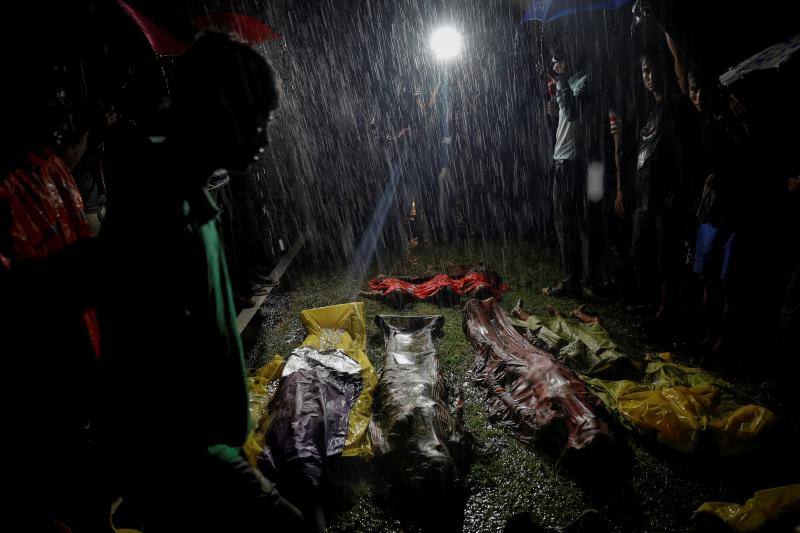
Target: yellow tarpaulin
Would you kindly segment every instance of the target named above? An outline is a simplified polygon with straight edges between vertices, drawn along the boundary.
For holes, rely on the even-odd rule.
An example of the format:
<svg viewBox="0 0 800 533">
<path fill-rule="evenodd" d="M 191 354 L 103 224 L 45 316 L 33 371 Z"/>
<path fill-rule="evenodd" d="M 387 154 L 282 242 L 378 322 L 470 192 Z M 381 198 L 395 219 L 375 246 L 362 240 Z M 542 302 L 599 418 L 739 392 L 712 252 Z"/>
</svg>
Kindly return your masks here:
<svg viewBox="0 0 800 533">
<path fill-rule="evenodd" d="M 248 378 L 250 416 L 253 423 L 253 429 L 250 433 L 244 445 L 244 451 L 249 461 L 255 465 L 259 454 L 265 445 L 265 440 L 267 425 L 267 408 L 283 367 L 284 359 L 277 354 L 272 360 Z"/>
<path fill-rule="evenodd" d="M 730 384 L 700 369 L 672 363 L 668 354 L 651 356 L 642 380 L 637 382 L 626 380 L 614 381 L 586 378 L 587 384 L 608 407 L 619 414 L 625 424 L 645 432 L 654 432 L 658 442 L 684 452 L 690 452 L 709 447 L 716 450 L 720 455 L 732 455 L 749 449 L 760 435 L 775 422 L 775 415 L 769 410 L 756 404 L 740 405 L 731 393 Z"/>
<path fill-rule="evenodd" d="M 361 368 L 360 374 L 363 382 L 363 388 L 349 416 L 347 437 L 342 455 L 369 458 L 373 455 L 372 445 L 368 433 L 368 427 L 371 419 L 373 393 L 378 380 L 371 363 L 366 355 L 366 315 L 363 301 L 301 311 L 300 319 L 307 331 L 307 335 L 301 346 L 308 346 L 323 350 L 330 349 L 340 349 L 352 359 L 358 363 Z"/>
<path fill-rule="evenodd" d="M 372 398 L 378 379 L 366 353 L 366 315 L 363 301 L 301 311 L 300 318 L 308 334 L 299 347 L 309 346 L 320 350 L 339 349 L 359 364 L 363 383 L 362 390 L 348 417 L 348 429 L 342 456 L 358 456 L 371 459 L 373 453 L 372 444 L 369 438 L 368 429 L 372 413 Z M 255 464 L 258 455 L 265 445 L 265 438 L 269 422 L 267 407 L 275 388 L 269 386 L 278 381 L 285 360 L 277 355 L 272 361 L 257 371 L 249 378 L 251 418 L 254 422 L 254 428 L 245 444 L 244 450 L 249 460 Z"/>
<path fill-rule="evenodd" d="M 800 510 L 800 484 L 791 485 L 758 491 L 742 505 L 733 503 L 721 502 L 706 502 L 697 509 L 696 513 L 703 513 L 715 516 L 735 531 L 740 532 L 760 531 L 763 526 L 788 514 Z"/>
</svg>

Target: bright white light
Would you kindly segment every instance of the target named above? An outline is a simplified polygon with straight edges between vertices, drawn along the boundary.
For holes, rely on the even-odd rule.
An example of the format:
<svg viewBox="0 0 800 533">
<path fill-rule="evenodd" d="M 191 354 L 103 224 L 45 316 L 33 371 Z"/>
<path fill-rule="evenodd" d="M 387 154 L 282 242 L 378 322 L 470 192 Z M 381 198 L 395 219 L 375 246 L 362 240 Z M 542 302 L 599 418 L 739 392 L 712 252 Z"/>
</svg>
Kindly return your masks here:
<svg viewBox="0 0 800 533">
<path fill-rule="evenodd" d="M 448 26 L 444 26 L 435 30 L 431 37 L 430 44 L 431 49 L 436 57 L 444 60 L 453 58 L 458 54 L 461 48 L 462 40 L 461 36 L 455 28 Z"/>
</svg>

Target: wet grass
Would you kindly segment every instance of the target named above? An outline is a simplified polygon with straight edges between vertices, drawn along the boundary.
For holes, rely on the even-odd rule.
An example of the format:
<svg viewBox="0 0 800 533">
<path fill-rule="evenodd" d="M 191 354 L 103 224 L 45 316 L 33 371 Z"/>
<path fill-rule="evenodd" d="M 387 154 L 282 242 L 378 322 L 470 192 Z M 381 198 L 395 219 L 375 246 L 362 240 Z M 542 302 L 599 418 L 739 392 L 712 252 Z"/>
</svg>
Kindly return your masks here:
<svg viewBox="0 0 800 533">
<path fill-rule="evenodd" d="M 469 431 L 474 435 L 478 449 L 467 478 L 467 499 L 464 514 L 464 532 L 501 532 L 509 516 L 526 511 L 545 526 L 556 526 L 576 518 L 584 509 L 595 508 L 605 514 L 615 531 L 690 531 L 692 513 L 702 502 L 711 500 L 744 501 L 755 490 L 769 486 L 768 478 L 758 463 L 744 458 L 750 472 L 743 472 L 742 463 L 735 460 L 697 460 L 672 454 L 627 433 L 626 438 L 633 454 L 631 473 L 624 478 L 587 485 L 535 448 L 521 444 L 508 431 L 490 423 L 482 404 L 486 392 L 472 384 L 470 374 L 475 356 L 462 329 L 463 307 L 442 309 L 422 302 L 400 312 L 358 295 L 365 282 L 347 279 L 340 270 L 291 273 L 261 311 L 263 324 L 259 338 L 250 351 L 249 363 L 252 368 L 262 365 L 275 354 L 287 355 L 305 336 L 298 317 L 300 310 L 357 300 L 365 301 L 368 323 L 368 355 L 379 372 L 384 355 L 382 335 L 372 321 L 376 314 L 442 314 L 445 318 L 444 335 L 435 342 L 441 366 L 452 385 L 462 390 L 465 399 L 464 420 Z M 370 274 L 420 274 L 426 271 L 446 272 L 450 265 L 486 265 L 501 274 L 510 287 L 502 302 L 507 311 L 521 298 L 527 310 L 544 315 L 550 305 L 566 313 L 583 301 L 550 299 L 540 294 L 542 288 L 556 283 L 560 276 L 553 257 L 521 242 L 422 250 L 416 251 L 417 259 L 412 265 L 401 256 L 382 257 Z M 354 476 L 349 494 L 339 494 L 329 516 L 329 531 L 418 531 L 416 527 L 386 505 L 374 487 L 368 466 Z M 635 325 L 636 319 L 617 304 L 591 304 L 592 311 L 601 315 L 613 339 L 631 354 L 665 348 L 648 344 Z"/>
</svg>

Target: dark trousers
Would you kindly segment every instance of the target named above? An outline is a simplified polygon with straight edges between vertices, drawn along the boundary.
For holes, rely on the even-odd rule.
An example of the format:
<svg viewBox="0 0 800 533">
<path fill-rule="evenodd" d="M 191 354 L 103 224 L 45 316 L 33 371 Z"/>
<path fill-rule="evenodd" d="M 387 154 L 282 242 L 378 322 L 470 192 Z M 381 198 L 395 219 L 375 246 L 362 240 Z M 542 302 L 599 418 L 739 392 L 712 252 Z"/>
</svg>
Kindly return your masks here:
<svg viewBox="0 0 800 533">
<path fill-rule="evenodd" d="M 680 278 L 682 259 L 681 237 L 682 225 L 680 217 L 670 210 L 656 212 L 637 207 L 633 215 L 633 234 L 630 255 L 631 261 L 642 285 L 648 292 L 654 305 L 665 302 L 675 295 Z M 667 292 L 661 294 L 662 288 Z"/>
<path fill-rule="evenodd" d="M 586 218 L 586 177 L 581 165 L 573 161 L 556 161 L 553 189 L 554 223 L 565 274 L 563 288 L 568 291 L 580 290 L 581 282 L 585 284 L 590 281 L 592 270 L 591 266 L 589 234 Z"/>
</svg>

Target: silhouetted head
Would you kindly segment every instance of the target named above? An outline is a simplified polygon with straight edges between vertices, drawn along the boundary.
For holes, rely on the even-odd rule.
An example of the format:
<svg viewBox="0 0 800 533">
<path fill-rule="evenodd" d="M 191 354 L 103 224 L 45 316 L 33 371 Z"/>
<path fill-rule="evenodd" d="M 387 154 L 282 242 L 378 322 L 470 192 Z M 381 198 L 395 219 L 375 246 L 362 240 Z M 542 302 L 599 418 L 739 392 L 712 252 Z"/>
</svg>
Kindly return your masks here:
<svg viewBox="0 0 800 533">
<path fill-rule="evenodd" d="M 177 64 L 172 109 L 172 136 L 200 160 L 201 164 L 211 170 L 221 168 L 244 171 L 267 145 L 267 126 L 271 113 L 278 105 L 279 95 L 275 74 L 266 59 L 246 44 L 235 40 L 228 34 L 206 33 L 197 38 Z"/>
<path fill-rule="evenodd" d="M 718 87 L 713 81 L 707 80 L 698 70 L 694 69 L 688 73 L 687 78 L 690 99 L 698 112 L 712 113 L 718 100 Z"/>
</svg>

